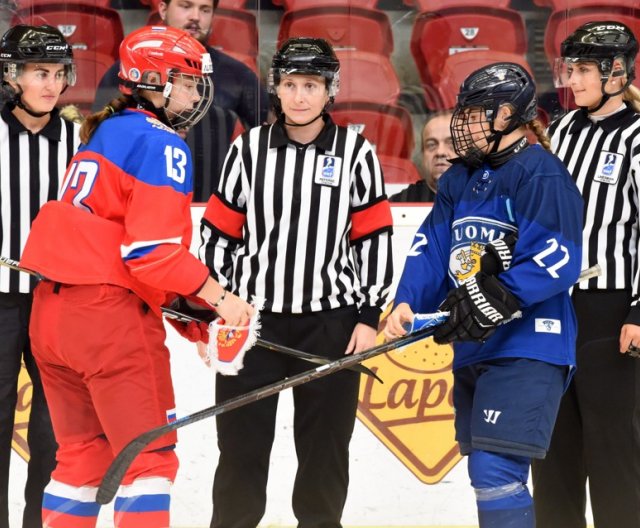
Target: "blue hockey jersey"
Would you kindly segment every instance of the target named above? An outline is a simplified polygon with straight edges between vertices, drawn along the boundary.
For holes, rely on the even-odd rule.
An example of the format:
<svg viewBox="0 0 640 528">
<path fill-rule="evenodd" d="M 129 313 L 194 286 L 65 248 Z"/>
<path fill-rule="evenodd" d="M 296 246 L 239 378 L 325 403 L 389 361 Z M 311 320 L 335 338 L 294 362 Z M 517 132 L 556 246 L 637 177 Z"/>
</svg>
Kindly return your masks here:
<svg viewBox="0 0 640 528">
<path fill-rule="evenodd" d="M 518 236 L 510 269 L 500 275 L 499 279 L 521 302 L 522 316 L 503 325 L 484 343 L 468 342 L 454 342 L 454 369 L 481 361 L 503 357 L 524 357 L 561 365 L 575 365 L 576 322 L 569 291 L 580 273 L 583 205 L 581 195 L 561 161 L 536 144 L 523 150 L 497 169 L 486 165 L 474 171 L 461 163 L 454 164 L 441 178 L 434 208 L 417 232 L 406 261 L 395 299 L 395 305 L 406 302 L 415 313 L 434 312 L 451 290 L 480 270 L 480 259 L 488 242 L 514 232 Z"/>
</svg>

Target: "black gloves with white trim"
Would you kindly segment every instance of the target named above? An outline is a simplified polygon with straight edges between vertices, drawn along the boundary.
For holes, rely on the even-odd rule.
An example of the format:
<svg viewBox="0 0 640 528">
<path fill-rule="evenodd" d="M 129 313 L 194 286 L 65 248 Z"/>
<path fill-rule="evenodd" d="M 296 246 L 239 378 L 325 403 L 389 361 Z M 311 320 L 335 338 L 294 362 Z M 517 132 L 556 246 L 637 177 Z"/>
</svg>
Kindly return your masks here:
<svg viewBox="0 0 640 528">
<path fill-rule="evenodd" d="M 511 265 L 513 249 L 517 240 L 517 235 L 512 233 L 506 236 L 502 239 L 497 239 L 487 244 L 484 248 L 485 252 L 481 259 L 481 271 L 488 275 L 495 276 L 509 269 Z"/>
<path fill-rule="evenodd" d="M 459 287 L 451 290 L 440 307 L 441 311 L 449 311 L 450 315 L 446 322 L 439 326 L 434 334 L 435 343 L 443 344 L 455 341 L 485 341 L 494 333 L 497 325 L 508 321 L 520 311 L 520 305 L 518 301 L 500 282 L 497 278 L 478 272 Z"/>
<path fill-rule="evenodd" d="M 508 321 L 519 313 L 520 305 L 518 301 L 495 276 L 510 268 L 513 248 L 517 239 L 516 234 L 511 234 L 502 239 L 495 240 L 485 246 L 485 253 L 481 259 L 481 271 L 457 288 L 450 291 L 439 309 L 450 312 L 448 320 L 437 328 L 434 337 L 436 343 L 443 344 L 455 341 L 485 341 L 494 333 L 497 325 Z"/>
</svg>

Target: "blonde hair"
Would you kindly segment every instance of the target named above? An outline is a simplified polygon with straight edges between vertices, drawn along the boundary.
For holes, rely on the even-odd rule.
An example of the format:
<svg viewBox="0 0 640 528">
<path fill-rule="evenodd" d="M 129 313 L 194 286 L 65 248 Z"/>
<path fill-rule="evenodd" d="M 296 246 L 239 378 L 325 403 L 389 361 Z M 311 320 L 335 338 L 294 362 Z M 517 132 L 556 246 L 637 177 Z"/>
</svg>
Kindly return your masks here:
<svg viewBox="0 0 640 528">
<path fill-rule="evenodd" d="M 537 137 L 538 143 L 542 145 L 547 151 L 551 151 L 551 144 L 548 136 L 545 131 L 545 127 L 539 119 L 535 119 L 525 124 L 525 127 Z"/>
<path fill-rule="evenodd" d="M 630 84 L 624 92 L 623 97 L 624 101 L 628 102 L 636 112 L 640 113 L 640 89 L 634 85 Z"/>
<path fill-rule="evenodd" d="M 86 118 L 82 113 L 78 107 L 72 104 L 69 104 L 62 107 L 59 112 L 60 116 L 67 120 L 78 124 L 82 124 Z"/>
<path fill-rule="evenodd" d="M 83 144 L 87 144 L 93 134 L 101 122 L 127 107 L 132 105 L 133 101 L 132 97 L 128 95 L 122 95 L 110 101 L 103 109 L 88 116 L 82 124 L 80 131 L 80 139 Z"/>
</svg>

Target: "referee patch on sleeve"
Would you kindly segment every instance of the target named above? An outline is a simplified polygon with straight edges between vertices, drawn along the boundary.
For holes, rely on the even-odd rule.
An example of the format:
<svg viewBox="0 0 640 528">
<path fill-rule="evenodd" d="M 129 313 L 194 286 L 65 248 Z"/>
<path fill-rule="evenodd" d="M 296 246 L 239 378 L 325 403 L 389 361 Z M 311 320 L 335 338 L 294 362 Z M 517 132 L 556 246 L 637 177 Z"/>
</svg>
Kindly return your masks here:
<svg viewBox="0 0 640 528">
<path fill-rule="evenodd" d="M 606 184 L 617 184 L 623 161 L 623 157 L 621 154 L 604 151 L 600 153 L 597 167 L 594 176 L 594 180 Z"/>
<path fill-rule="evenodd" d="M 561 321 L 557 319 L 539 318 L 535 318 L 535 333 L 542 333 L 561 334 Z"/>
</svg>

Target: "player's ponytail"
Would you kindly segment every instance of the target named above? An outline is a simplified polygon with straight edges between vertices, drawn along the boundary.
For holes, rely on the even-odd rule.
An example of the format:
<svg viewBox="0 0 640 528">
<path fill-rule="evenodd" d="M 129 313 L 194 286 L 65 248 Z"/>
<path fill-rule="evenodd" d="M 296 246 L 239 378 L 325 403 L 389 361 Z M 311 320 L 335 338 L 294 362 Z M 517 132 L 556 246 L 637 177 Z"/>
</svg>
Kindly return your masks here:
<svg viewBox="0 0 640 528">
<path fill-rule="evenodd" d="M 630 84 L 627 88 L 624 93 L 624 100 L 630 103 L 635 112 L 640 113 L 640 89 L 635 86 Z"/>
<path fill-rule="evenodd" d="M 545 128 L 539 119 L 534 119 L 525 125 L 536 137 L 538 141 L 547 151 L 551 151 L 551 144 L 549 139 L 545 131 Z"/>
<path fill-rule="evenodd" d="M 83 144 L 87 144 L 89 140 L 101 122 L 127 107 L 133 106 L 133 98 L 129 95 L 121 95 L 121 96 L 110 101 L 103 109 L 88 116 L 83 123 L 80 129 L 80 139 Z"/>
</svg>

